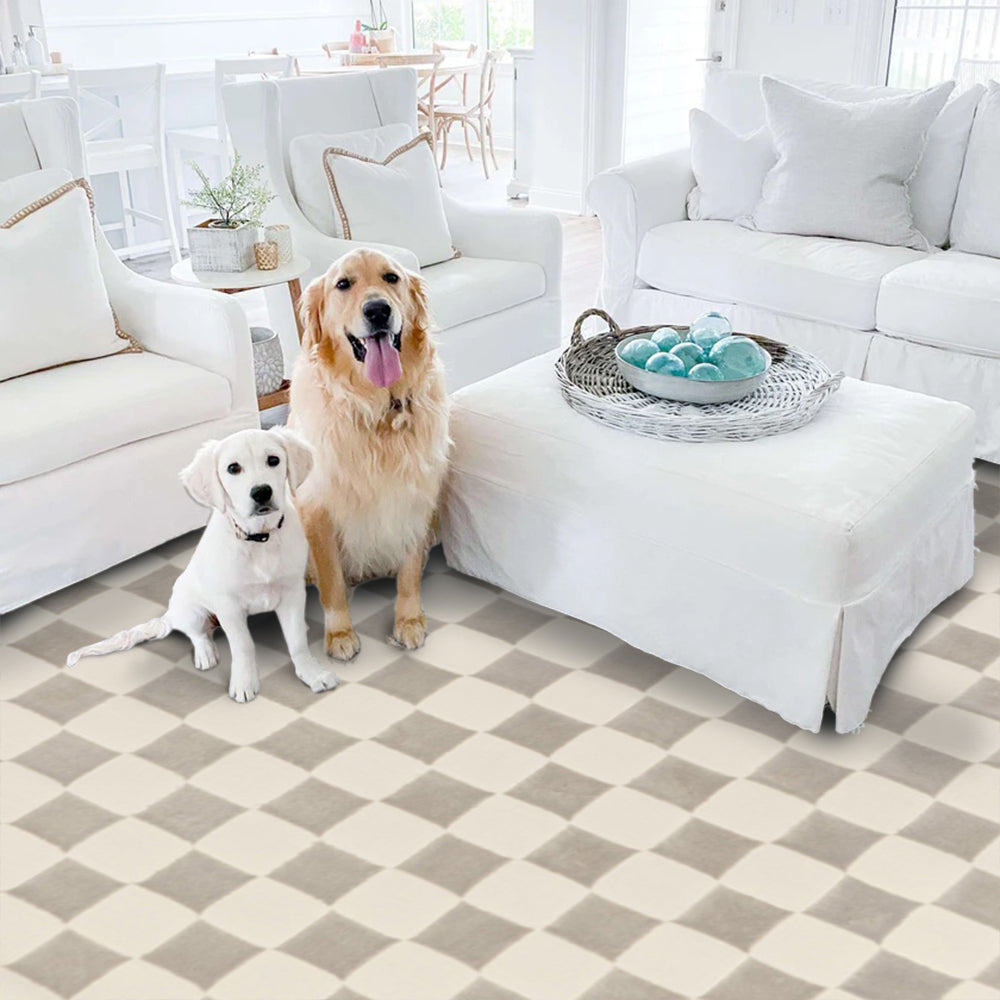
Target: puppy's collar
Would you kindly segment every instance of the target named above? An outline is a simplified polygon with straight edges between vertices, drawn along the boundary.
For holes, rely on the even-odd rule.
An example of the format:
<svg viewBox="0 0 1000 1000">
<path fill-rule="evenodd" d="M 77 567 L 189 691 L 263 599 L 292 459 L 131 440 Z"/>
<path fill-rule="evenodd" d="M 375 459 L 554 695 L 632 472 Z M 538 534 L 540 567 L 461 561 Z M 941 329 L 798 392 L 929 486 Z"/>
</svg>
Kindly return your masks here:
<svg viewBox="0 0 1000 1000">
<path fill-rule="evenodd" d="M 232 522 L 237 538 L 242 540 L 251 542 L 264 543 L 268 541 L 272 532 L 278 530 L 282 527 L 284 520 L 284 515 L 275 527 L 271 532 L 251 533 L 247 532 L 235 522 Z"/>
</svg>

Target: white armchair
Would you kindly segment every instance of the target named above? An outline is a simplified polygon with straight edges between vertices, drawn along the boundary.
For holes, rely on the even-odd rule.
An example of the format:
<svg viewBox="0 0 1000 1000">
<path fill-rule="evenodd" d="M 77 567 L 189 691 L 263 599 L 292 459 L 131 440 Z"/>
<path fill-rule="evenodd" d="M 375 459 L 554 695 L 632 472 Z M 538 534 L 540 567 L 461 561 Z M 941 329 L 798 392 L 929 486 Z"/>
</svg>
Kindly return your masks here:
<svg viewBox="0 0 1000 1000">
<path fill-rule="evenodd" d="M 419 270 L 428 287 L 430 306 L 437 325 L 437 341 L 448 375 L 450 391 L 557 346 L 560 340 L 561 227 L 553 214 L 527 209 L 487 208 L 459 203 L 445 195 L 445 206 L 453 241 L 462 256 Z M 291 139 L 306 134 L 338 134 L 402 122 L 416 133 L 416 73 L 411 67 L 325 77 L 305 77 L 231 84 L 222 89 L 227 121 L 234 145 L 248 163 L 262 163 L 276 197 L 265 221 L 289 224 L 296 249 L 310 259 L 313 267 L 306 280 L 323 273 L 334 260 L 358 245 L 377 246 L 414 271 L 419 269 L 415 255 L 403 248 L 331 238 L 314 227 L 297 205 L 287 153 Z M 287 366 L 292 365 L 298 345 L 287 297 L 270 291 L 268 299 L 272 320 L 281 338 Z"/>
<path fill-rule="evenodd" d="M 211 292 L 177 287 L 136 275 L 120 262 L 98 228 L 98 254 L 108 295 L 121 327 L 140 343 L 144 351 L 71 364 L 7 380 L 0 385 L 0 520 L 9 527 L 0 540 L 0 612 L 6 612 L 89 576 L 206 523 L 207 511 L 189 499 L 177 475 L 204 440 L 258 425 L 249 330 L 241 306 L 227 297 Z M 76 105 L 68 98 L 51 98 L 0 107 L 0 181 L 40 170 L 37 186 L 47 191 L 84 172 Z"/>
</svg>

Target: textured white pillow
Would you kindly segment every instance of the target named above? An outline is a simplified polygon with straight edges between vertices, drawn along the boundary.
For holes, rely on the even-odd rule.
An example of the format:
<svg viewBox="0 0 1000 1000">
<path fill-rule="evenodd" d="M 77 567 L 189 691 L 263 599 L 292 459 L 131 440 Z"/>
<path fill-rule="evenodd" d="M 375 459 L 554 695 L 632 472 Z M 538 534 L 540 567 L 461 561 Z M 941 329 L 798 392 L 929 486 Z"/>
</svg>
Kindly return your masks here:
<svg viewBox="0 0 1000 1000">
<path fill-rule="evenodd" d="M 346 239 L 384 243 L 410 249 L 417 257 L 422 268 L 456 256 L 446 218 L 436 163 L 428 133 L 422 133 L 378 161 L 343 149 L 329 148 L 324 151 L 323 160 L 333 201 Z"/>
<path fill-rule="evenodd" d="M 324 150 L 334 147 L 376 160 L 384 160 L 389 154 L 412 138 L 413 132 L 406 123 L 394 123 L 375 128 L 340 134 L 308 134 L 295 137 L 289 144 L 288 152 L 296 202 L 307 219 L 321 232 L 329 236 L 342 238 L 343 234 L 330 197 L 330 189 L 324 166 Z"/>
<path fill-rule="evenodd" d="M 953 249 L 1000 258 L 1000 85 L 994 80 L 977 108 L 970 136 L 951 226 L 951 244 Z"/>
<path fill-rule="evenodd" d="M 42 195 L 35 191 L 31 202 L 24 202 L 8 216 L 13 192 L 22 193 L 36 183 L 33 176 L 29 182 L 19 176 L 0 184 L 0 204 L 5 210 L 0 222 L 0 348 L 0 381 L 54 366 L 138 349 L 120 333 L 106 293 L 97 252 L 89 188 L 83 180 L 70 181 Z"/>
<path fill-rule="evenodd" d="M 914 226 L 907 184 L 923 153 L 928 131 L 955 84 L 946 83 L 917 94 L 888 97 L 872 101 L 845 103 L 827 99 L 766 76 L 761 80 L 768 122 L 778 159 L 764 180 L 761 198 L 753 212 L 751 225 L 763 231 L 834 237 L 929 250 L 928 241 Z"/>
<path fill-rule="evenodd" d="M 689 116 L 692 168 L 697 186 L 689 193 L 687 203 L 688 217 L 693 220 L 735 220 L 751 213 L 759 200 L 764 177 L 775 163 L 776 155 L 769 131 L 765 125 L 748 135 L 740 136 L 700 109 L 692 109 Z"/>
</svg>

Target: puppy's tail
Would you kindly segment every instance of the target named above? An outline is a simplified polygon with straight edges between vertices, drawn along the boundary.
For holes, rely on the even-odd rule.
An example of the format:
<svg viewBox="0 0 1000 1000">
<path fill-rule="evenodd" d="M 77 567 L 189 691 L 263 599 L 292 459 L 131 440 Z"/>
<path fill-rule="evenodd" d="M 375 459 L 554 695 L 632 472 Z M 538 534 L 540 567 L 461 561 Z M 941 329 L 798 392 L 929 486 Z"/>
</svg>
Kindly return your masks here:
<svg viewBox="0 0 1000 1000">
<path fill-rule="evenodd" d="M 93 656 L 129 649 L 138 644 L 151 640 L 163 638 L 171 632 L 173 627 L 166 614 L 129 629 L 121 631 L 109 638 L 74 651 L 67 656 L 66 667 L 73 667 L 83 656 Z"/>
</svg>

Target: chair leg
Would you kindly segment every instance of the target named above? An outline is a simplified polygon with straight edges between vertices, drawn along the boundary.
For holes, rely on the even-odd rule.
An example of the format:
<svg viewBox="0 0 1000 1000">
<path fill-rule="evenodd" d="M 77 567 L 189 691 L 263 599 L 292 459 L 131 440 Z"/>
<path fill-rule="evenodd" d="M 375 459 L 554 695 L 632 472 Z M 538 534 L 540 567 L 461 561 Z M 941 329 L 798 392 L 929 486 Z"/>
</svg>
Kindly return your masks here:
<svg viewBox="0 0 1000 1000">
<path fill-rule="evenodd" d="M 134 218 L 130 212 L 132 205 L 128 181 L 127 171 L 117 171 L 122 215 L 122 234 L 125 247 L 130 247 L 134 245 Z"/>
<path fill-rule="evenodd" d="M 470 163 L 475 161 L 471 150 L 469 134 L 469 124 L 467 121 L 463 121 L 463 130 L 465 145 L 468 157 Z"/>
<path fill-rule="evenodd" d="M 162 221 L 169 240 L 169 250 L 172 262 L 177 263 L 181 258 L 177 231 L 174 219 L 173 208 L 168 175 L 166 158 L 161 142 L 159 162 L 157 168 L 159 176 L 163 207 L 163 217 Z"/>
<path fill-rule="evenodd" d="M 487 144 L 485 130 L 485 123 L 483 117 L 479 117 L 479 127 L 477 130 L 477 137 L 479 142 L 482 162 L 485 177 L 488 180 L 490 176 L 487 158 Z"/>
<path fill-rule="evenodd" d="M 442 128 L 442 145 L 441 168 L 443 170 L 447 161 L 448 147 L 448 138 L 450 126 L 450 123 Z"/>
<path fill-rule="evenodd" d="M 168 151 L 174 177 L 175 193 L 177 201 L 177 213 L 179 226 L 178 237 L 179 247 L 185 250 L 189 250 L 187 235 L 186 217 L 183 202 L 186 196 L 186 191 L 184 185 L 184 170 L 182 148 L 175 142 L 170 141 Z"/>
<path fill-rule="evenodd" d="M 495 170 L 499 171 L 499 166 L 495 155 L 494 138 L 493 133 L 492 118 L 487 120 L 487 128 L 489 143 L 490 154 Z"/>
</svg>

